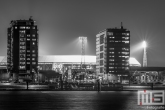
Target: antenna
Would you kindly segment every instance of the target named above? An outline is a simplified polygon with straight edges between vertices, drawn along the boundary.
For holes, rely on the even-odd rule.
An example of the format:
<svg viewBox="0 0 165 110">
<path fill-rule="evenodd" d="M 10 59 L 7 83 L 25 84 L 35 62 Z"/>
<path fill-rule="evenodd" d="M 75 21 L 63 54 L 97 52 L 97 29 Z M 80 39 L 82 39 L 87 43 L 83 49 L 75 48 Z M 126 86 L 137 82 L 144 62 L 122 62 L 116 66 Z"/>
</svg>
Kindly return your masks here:
<svg viewBox="0 0 165 110">
<path fill-rule="evenodd" d="M 121 29 L 123 29 L 123 25 L 121 21 Z"/>
</svg>

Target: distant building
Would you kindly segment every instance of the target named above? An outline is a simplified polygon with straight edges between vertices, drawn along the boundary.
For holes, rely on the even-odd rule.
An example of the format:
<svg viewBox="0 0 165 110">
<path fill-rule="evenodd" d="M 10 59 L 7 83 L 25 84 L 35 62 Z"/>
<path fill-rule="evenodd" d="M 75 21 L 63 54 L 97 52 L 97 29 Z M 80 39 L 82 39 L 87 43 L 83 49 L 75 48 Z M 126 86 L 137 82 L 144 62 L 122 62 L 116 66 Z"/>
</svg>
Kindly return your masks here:
<svg viewBox="0 0 165 110">
<path fill-rule="evenodd" d="M 113 80 L 115 82 L 121 82 L 121 78 L 126 79 L 128 78 L 126 78 L 128 75 L 129 71 L 129 67 L 130 49 L 130 31 L 126 29 L 122 28 L 124 27 L 122 25 L 121 28 L 109 28 L 104 30 L 100 32 L 96 36 L 96 71 L 97 73 L 100 77 L 101 78 Z"/>
<path fill-rule="evenodd" d="M 37 72 L 38 60 L 38 31 L 37 26 L 32 18 L 29 18 L 29 20 L 12 20 L 8 29 L 8 33 L 7 48 L 7 71 L 12 75 L 10 76 L 16 80 L 20 80 L 25 78 L 29 78 L 33 80 L 34 80 L 34 77 Z"/>
</svg>

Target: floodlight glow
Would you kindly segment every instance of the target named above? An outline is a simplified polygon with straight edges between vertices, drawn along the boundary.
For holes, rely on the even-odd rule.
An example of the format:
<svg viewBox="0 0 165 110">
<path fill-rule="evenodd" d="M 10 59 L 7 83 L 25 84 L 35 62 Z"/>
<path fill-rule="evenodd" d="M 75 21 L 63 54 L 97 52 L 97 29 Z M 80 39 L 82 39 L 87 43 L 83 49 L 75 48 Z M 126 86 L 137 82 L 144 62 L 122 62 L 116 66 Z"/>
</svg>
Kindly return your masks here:
<svg viewBox="0 0 165 110">
<path fill-rule="evenodd" d="M 87 41 L 87 37 L 79 37 L 79 40 L 80 42 L 85 41 L 86 42 Z"/>
<path fill-rule="evenodd" d="M 143 47 L 146 48 L 146 43 L 147 42 L 143 41 Z"/>
</svg>

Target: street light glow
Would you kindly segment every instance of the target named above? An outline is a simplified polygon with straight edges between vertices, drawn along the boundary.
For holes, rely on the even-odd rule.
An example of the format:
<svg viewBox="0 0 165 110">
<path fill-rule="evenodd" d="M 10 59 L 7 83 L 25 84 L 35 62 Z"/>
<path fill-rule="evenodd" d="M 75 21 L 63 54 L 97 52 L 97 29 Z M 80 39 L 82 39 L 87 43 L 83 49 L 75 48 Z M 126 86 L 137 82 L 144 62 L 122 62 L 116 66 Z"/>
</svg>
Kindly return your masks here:
<svg viewBox="0 0 165 110">
<path fill-rule="evenodd" d="M 146 48 L 146 43 L 147 42 L 143 41 L 143 47 Z"/>
</svg>

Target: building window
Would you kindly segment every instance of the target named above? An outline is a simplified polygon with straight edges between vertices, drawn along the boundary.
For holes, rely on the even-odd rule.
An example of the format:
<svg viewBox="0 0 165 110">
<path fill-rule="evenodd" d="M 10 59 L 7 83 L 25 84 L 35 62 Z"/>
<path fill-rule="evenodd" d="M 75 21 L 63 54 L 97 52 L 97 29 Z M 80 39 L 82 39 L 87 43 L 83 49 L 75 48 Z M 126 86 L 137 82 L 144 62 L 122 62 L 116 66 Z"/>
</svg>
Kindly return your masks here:
<svg viewBox="0 0 165 110">
<path fill-rule="evenodd" d="M 109 42 L 114 42 L 114 40 L 110 40 Z"/>
<path fill-rule="evenodd" d="M 30 58 L 27 58 L 27 60 L 30 60 Z"/>
<path fill-rule="evenodd" d="M 130 37 L 125 37 L 126 40 L 130 39 L 128 38 Z"/>
<path fill-rule="evenodd" d="M 103 44 L 104 42 L 104 34 L 100 36 L 100 44 Z"/>
<path fill-rule="evenodd" d="M 33 65 L 37 64 L 35 63 L 37 62 L 32 62 Z"/>
<path fill-rule="evenodd" d="M 15 26 L 15 29 L 17 29 L 17 26 Z"/>
<path fill-rule="evenodd" d="M 20 69 L 25 69 L 25 66 L 20 66 L 19 65 Z"/>
<path fill-rule="evenodd" d="M 27 39 L 24 38 L 20 38 L 20 41 L 25 41 Z"/>
<path fill-rule="evenodd" d="M 32 58 L 33 62 L 35 59 L 36 58 Z"/>
<path fill-rule="evenodd" d="M 30 38 L 27 38 L 27 41 L 30 41 Z"/>
<path fill-rule="evenodd" d="M 114 39 L 116 37 L 108 37 Z"/>
<path fill-rule="evenodd" d="M 20 46 L 20 49 L 26 49 L 26 47 L 24 46 Z"/>
<path fill-rule="evenodd" d="M 30 62 L 27 62 L 27 64 L 30 64 Z"/>
<path fill-rule="evenodd" d="M 33 34 L 32 37 L 35 37 L 35 34 Z"/>
<path fill-rule="evenodd" d="M 100 46 L 100 51 L 103 51 L 103 46 L 104 45 Z"/>
<path fill-rule="evenodd" d="M 32 39 L 32 41 L 36 41 L 36 39 Z"/>
<path fill-rule="evenodd" d="M 30 29 L 30 27 L 26 27 L 26 29 Z"/>
<path fill-rule="evenodd" d="M 27 54 L 27 56 L 30 56 L 30 54 Z"/>
<path fill-rule="evenodd" d="M 27 50 L 27 52 L 30 52 L 30 50 Z"/>
<path fill-rule="evenodd" d="M 35 45 L 35 42 L 34 42 L 31 44 Z"/>
<path fill-rule="evenodd" d="M 109 65 L 114 65 L 114 63 L 109 63 Z"/>
<path fill-rule="evenodd" d="M 25 58 L 25 54 L 20 54 L 20 58 Z"/>
<path fill-rule="evenodd" d="M 125 41 L 125 43 L 129 43 L 129 41 Z"/>
<path fill-rule="evenodd" d="M 107 32 L 108 35 L 113 35 L 113 32 Z"/>
<path fill-rule="evenodd" d="M 110 54 L 114 54 L 114 52 L 109 52 Z"/>
<path fill-rule="evenodd" d="M 114 50 L 114 48 L 109 48 L 110 50 Z"/>
<path fill-rule="evenodd" d="M 109 59 L 109 61 L 114 61 L 114 59 Z"/>
<path fill-rule="evenodd" d="M 103 65 L 103 60 L 100 60 L 100 65 Z"/>
<path fill-rule="evenodd" d="M 27 34 L 27 37 L 30 37 L 30 34 Z"/>
<path fill-rule="evenodd" d="M 35 53 L 35 50 L 32 50 L 32 53 Z"/>
<path fill-rule="evenodd" d="M 35 27 L 32 28 L 35 29 Z"/>
<path fill-rule="evenodd" d="M 25 62 L 20 62 L 20 65 L 25 65 Z"/>
<path fill-rule="evenodd" d="M 25 29 L 25 27 L 24 26 L 20 26 L 20 29 Z"/>
<path fill-rule="evenodd" d="M 32 54 L 33 57 L 37 56 L 35 55 L 37 54 Z"/>
<path fill-rule="evenodd" d="M 100 53 L 100 58 L 103 58 L 103 53 Z"/>
<path fill-rule="evenodd" d="M 24 58 L 20 58 L 21 61 L 26 59 Z"/>
<path fill-rule="evenodd" d="M 25 45 L 25 42 L 20 42 L 20 45 Z"/>
<path fill-rule="evenodd" d="M 114 67 L 109 67 L 109 69 L 114 69 Z"/>
<path fill-rule="evenodd" d="M 25 53 L 25 50 L 20 50 L 20 53 Z"/>
</svg>

